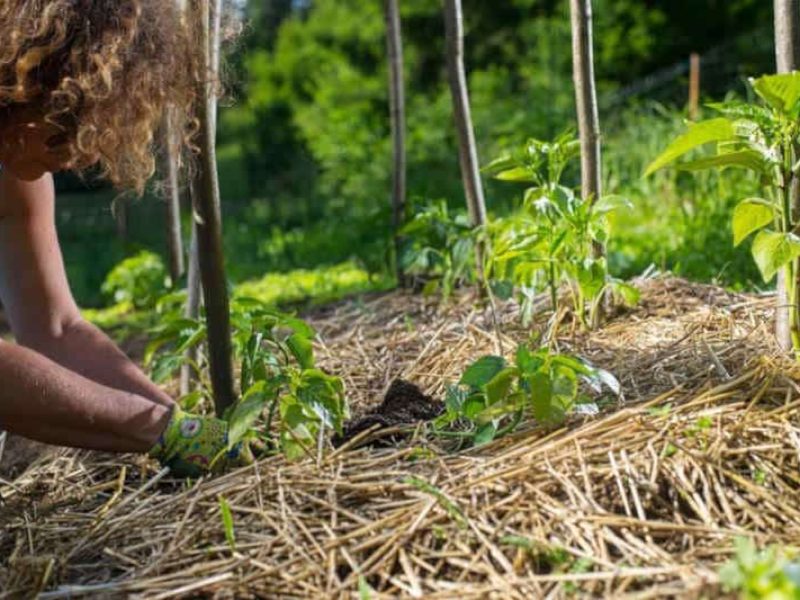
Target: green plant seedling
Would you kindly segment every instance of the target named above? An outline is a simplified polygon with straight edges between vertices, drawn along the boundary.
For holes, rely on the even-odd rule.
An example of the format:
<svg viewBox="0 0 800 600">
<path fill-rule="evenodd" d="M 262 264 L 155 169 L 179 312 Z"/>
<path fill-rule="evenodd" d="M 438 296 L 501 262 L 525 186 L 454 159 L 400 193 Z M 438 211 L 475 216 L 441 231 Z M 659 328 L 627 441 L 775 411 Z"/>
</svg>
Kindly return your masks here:
<svg viewBox="0 0 800 600">
<path fill-rule="evenodd" d="M 442 299 L 447 300 L 457 287 L 474 282 L 476 278 L 475 255 L 476 232 L 465 212 L 451 212 L 445 200 L 426 202 L 417 210 L 414 216 L 403 228 L 400 233 L 405 239 L 405 246 L 401 258 L 401 265 L 407 274 L 426 281 L 423 290 L 425 294 L 441 294 Z"/>
<path fill-rule="evenodd" d="M 736 555 L 719 570 L 720 581 L 727 592 L 737 592 L 742 600 L 753 600 L 767 598 L 778 600 L 800 600 L 800 564 L 797 560 L 797 552 L 772 547 L 759 551 L 751 538 L 738 538 L 736 542 Z"/>
<path fill-rule="evenodd" d="M 218 500 L 220 511 L 222 521 L 226 540 L 232 552 L 236 552 L 236 544 L 233 518 L 229 503 L 227 501 L 222 495 L 218 495 Z"/>
<path fill-rule="evenodd" d="M 635 288 L 610 275 L 606 259 L 595 255 L 594 242 L 606 244 L 611 236 L 611 217 L 615 212 L 632 208 L 631 203 L 623 197 L 611 195 L 596 200 L 582 198 L 561 182 L 565 169 L 580 154 L 580 145 L 571 133 L 566 133 L 549 142 L 532 139 L 522 148 L 494 160 L 484 170 L 498 180 L 533 184 L 525 192 L 520 210 L 508 217 L 494 221 L 488 232 L 492 249 L 487 270 L 494 282 L 492 289 L 499 297 L 510 297 L 515 286 L 521 290 L 523 321 L 530 320 L 532 300 L 540 289 L 549 289 L 553 311 L 558 307 L 558 287 L 566 282 L 571 292 L 573 309 L 584 326 L 595 323 L 602 298 L 608 290 L 627 304 L 635 304 L 640 296 Z"/>
<path fill-rule="evenodd" d="M 315 331 L 301 319 L 275 310 L 254 298 L 235 298 L 230 306 L 234 355 L 240 367 L 239 388 L 241 392 L 239 399 L 224 416 L 229 422 L 229 448 L 245 440 L 261 439 L 268 451 L 282 451 L 290 460 L 302 456 L 315 444 L 322 429 L 341 433 L 343 423 L 349 414 L 342 380 L 317 368 L 313 348 Z M 202 350 L 206 337 L 205 321 L 182 318 L 179 310 L 164 316 L 145 352 L 145 363 L 150 366 L 154 379 L 160 382 L 171 376 L 184 364 L 189 364 L 198 374 L 200 389 L 181 400 L 195 408 L 212 397 L 205 373 L 206 358 Z M 199 348 L 197 361 L 187 358 L 186 351 L 190 348 Z M 273 436 L 273 431 L 277 427 L 277 440 Z"/>
<path fill-rule="evenodd" d="M 477 446 L 514 431 L 526 416 L 531 416 L 541 423 L 550 426 L 559 424 L 579 405 L 589 403 L 590 399 L 581 392 L 580 384 L 585 383 L 598 394 L 606 387 L 618 396 L 621 387 L 615 377 L 606 371 L 594 367 L 582 359 L 551 352 L 546 346 L 534 351 L 523 345 L 518 347 L 512 364 L 501 356 L 486 356 L 479 359 L 467 368 L 458 383 L 448 387 L 445 413 L 435 421 L 435 429 L 440 435 L 463 437 Z"/>
</svg>

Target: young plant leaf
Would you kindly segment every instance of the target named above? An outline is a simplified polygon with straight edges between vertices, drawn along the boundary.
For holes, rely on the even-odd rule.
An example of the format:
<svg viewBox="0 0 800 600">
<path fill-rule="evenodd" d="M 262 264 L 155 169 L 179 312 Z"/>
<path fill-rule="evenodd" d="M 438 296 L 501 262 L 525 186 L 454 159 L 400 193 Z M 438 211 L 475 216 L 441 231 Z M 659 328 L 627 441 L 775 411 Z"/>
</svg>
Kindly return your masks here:
<svg viewBox="0 0 800 600">
<path fill-rule="evenodd" d="M 754 239 L 752 247 L 752 254 L 765 282 L 770 282 L 779 269 L 796 258 L 800 257 L 800 238 L 791 233 L 782 233 L 766 230 L 761 230 Z"/>
<path fill-rule="evenodd" d="M 624 209 L 631 210 L 634 208 L 633 204 L 628 198 L 618 195 L 607 195 L 600 198 L 592 207 L 592 211 L 596 214 L 603 214 Z"/>
<path fill-rule="evenodd" d="M 765 161 L 761 154 L 753 150 L 746 149 L 731 152 L 727 152 L 712 156 L 708 156 L 677 164 L 677 168 L 684 171 L 698 171 L 713 168 L 736 167 L 748 169 L 760 174 L 765 172 L 769 169 L 769 165 Z"/>
<path fill-rule="evenodd" d="M 800 72 L 794 72 L 789 73 L 763 76 L 752 81 L 752 86 L 756 93 L 760 96 L 770 105 L 786 114 L 791 114 L 795 112 L 800 98 Z"/>
<path fill-rule="evenodd" d="M 735 130 L 732 122 L 726 118 L 721 117 L 694 124 L 690 124 L 688 132 L 674 140 L 661 155 L 656 158 L 647 168 L 644 175 L 646 177 L 667 166 L 690 151 L 708 143 L 735 139 Z"/>
<path fill-rule="evenodd" d="M 236 404 L 229 418 L 228 445 L 228 449 L 232 448 L 242 440 L 244 436 L 248 433 L 261 414 L 269 398 L 267 382 L 262 381 L 253 385 L 247 392 L 240 402 Z"/>
<path fill-rule="evenodd" d="M 506 368 L 493 377 L 484 387 L 487 403 L 490 405 L 503 400 L 509 393 L 516 377 L 517 373 L 517 369 L 513 368 Z"/>
<path fill-rule="evenodd" d="M 469 367 L 465 371 L 460 380 L 460 384 L 476 388 L 481 388 L 494 378 L 497 374 L 505 368 L 507 364 L 505 358 L 498 356 L 486 356 L 479 359 Z"/>
<path fill-rule="evenodd" d="M 765 200 L 758 198 L 749 198 L 742 201 L 735 207 L 732 222 L 732 226 L 734 237 L 734 246 L 739 246 L 749 235 L 773 222 L 775 217 L 775 211 L 771 204 Z"/>
<path fill-rule="evenodd" d="M 479 427 L 473 438 L 473 444 L 476 446 L 484 445 L 492 441 L 495 437 L 497 433 L 497 427 L 492 421 Z"/>
<path fill-rule="evenodd" d="M 236 552 L 236 544 L 233 518 L 229 503 L 227 501 L 222 495 L 218 495 L 218 500 L 220 509 L 220 513 L 223 525 L 225 537 L 231 551 Z"/>
<path fill-rule="evenodd" d="M 307 337 L 298 333 L 295 333 L 286 340 L 286 344 L 292 354 L 303 369 L 309 369 L 313 368 L 315 363 L 312 341 Z"/>
</svg>

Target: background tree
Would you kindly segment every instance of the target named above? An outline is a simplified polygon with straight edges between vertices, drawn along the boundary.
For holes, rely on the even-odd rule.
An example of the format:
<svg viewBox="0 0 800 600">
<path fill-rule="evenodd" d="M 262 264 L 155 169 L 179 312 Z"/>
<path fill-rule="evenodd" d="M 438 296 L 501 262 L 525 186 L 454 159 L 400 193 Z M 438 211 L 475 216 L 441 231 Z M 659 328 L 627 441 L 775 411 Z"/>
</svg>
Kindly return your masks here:
<svg viewBox="0 0 800 600">
<path fill-rule="evenodd" d="M 405 278 L 401 262 L 401 241 L 400 230 L 405 220 L 406 214 L 406 166 L 405 133 L 406 123 L 405 114 L 404 67 L 402 41 L 402 31 L 398 0 L 384 0 L 384 7 L 386 25 L 387 53 L 389 69 L 389 82 L 390 116 L 393 148 L 392 189 L 392 226 L 394 239 L 396 276 L 399 285 L 405 286 Z"/>
<path fill-rule="evenodd" d="M 800 8 L 797 0 L 774 0 L 775 46 L 777 73 L 786 73 L 796 70 L 800 67 Z M 790 325 L 790 310 L 786 282 L 782 269 L 778 274 L 777 290 L 776 335 L 778 342 L 783 349 L 789 351 L 792 347 Z M 800 207 L 800 179 L 795 175 L 789 185 L 789 191 L 792 205 L 796 212 Z"/>
</svg>

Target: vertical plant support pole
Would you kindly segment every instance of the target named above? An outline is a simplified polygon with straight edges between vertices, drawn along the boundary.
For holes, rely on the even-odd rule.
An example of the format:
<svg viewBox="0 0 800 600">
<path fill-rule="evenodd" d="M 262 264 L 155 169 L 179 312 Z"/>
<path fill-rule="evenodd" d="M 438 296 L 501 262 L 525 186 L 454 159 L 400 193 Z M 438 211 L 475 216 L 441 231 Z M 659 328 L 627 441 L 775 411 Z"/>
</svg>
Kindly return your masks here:
<svg viewBox="0 0 800 600">
<path fill-rule="evenodd" d="M 199 144 L 201 151 L 198 162 L 193 198 L 195 226 L 197 230 L 198 258 L 200 275 L 205 303 L 208 332 L 209 366 L 216 411 L 219 416 L 235 402 L 233 380 L 229 304 L 221 232 L 221 206 L 215 147 L 216 129 L 216 92 L 218 65 L 214 64 L 214 57 L 219 55 L 218 47 L 212 50 L 212 18 L 209 9 L 213 7 L 214 19 L 220 18 L 221 0 L 194 0 L 195 13 L 199 19 L 199 39 L 202 50 L 201 69 L 197 84 L 197 116 L 199 124 Z"/>
<path fill-rule="evenodd" d="M 461 0 L 445 0 L 444 8 L 448 76 L 453 105 L 455 124 L 458 136 L 460 166 L 467 204 L 472 224 L 475 228 L 484 226 L 487 220 L 484 196 L 470 106 L 464 62 L 464 35 L 462 5 Z M 476 260 L 479 277 L 483 279 L 483 248 L 479 243 L 476 247 Z"/>
<path fill-rule="evenodd" d="M 576 98 L 576 103 L 581 149 L 581 173 L 582 195 L 585 200 L 595 203 L 601 195 L 601 138 L 599 122 L 599 113 L 594 73 L 592 31 L 592 11 L 591 0 L 570 0 L 571 11 L 573 65 L 573 76 Z M 604 256 L 604 248 L 596 242 L 594 248 L 596 257 Z"/>
<path fill-rule="evenodd" d="M 384 5 L 385 13 L 389 75 L 390 117 L 393 148 L 392 197 L 392 222 L 395 251 L 395 265 L 398 285 L 405 288 L 406 280 L 401 263 L 402 240 L 399 232 L 406 219 L 406 180 L 407 174 L 405 145 L 406 123 L 405 111 L 404 66 L 401 23 L 398 0 L 385 0 Z"/>
<path fill-rule="evenodd" d="M 163 129 L 165 156 L 164 154 L 167 185 L 165 202 L 166 206 L 166 225 L 167 251 L 169 272 L 173 286 L 177 284 L 184 271 L 184 260 L 181 224 L 179 171 L 180 163 L 178 152 L 177 135 L 174 129 L 171 112 L 171 107 L 167 107 L 164 118 Z"/>
<path fill-rule="evenodd" d="M 201 300 L 200 293 L 201 288 L 199 270 L 197 227 L 193 218 L 187 270 L 187 300 L 185 316 L 193 321 L 199 317 Z M 181 368 L 179 384 L 181 397 L 189 394 L 192 390 L 192 384 L 195 378 L 195 373 L 192 363 L 197 364 L 199 355 L 197 347 L 188 348 L 185 356 L 191 363 L 183 364 Z M 194 197 L 193 190 L 190 195 Z"/>
<path fill-rule="evenodd" d="M 693 121 L 697 119 L 699 110 L 700 84 L 700 56 L 697 52 L 690 54 L 690 68 L 689 91 L 689 118 Z"/>
<path fill-rule="evenodd" d="M 800 67 L 800 8 L 797 0 L 774 0 L 774 17 L 777 73 L 787 73 L 796 70 Z M 785 273 L 783 269 L 778 272 L 777 290 L 776 323 L 776 337 L 780 347 L 787 351 L 792 348 L 792 333 L 791 329 L 792 313 L 797 314 L 797 307 L 791 306 Z M 793 176 L 785 191 L 790 194 L 790 203 L 793 213 L 797 214 L 800 203 L 800 181 L 797 176 Z"/>
</svg>

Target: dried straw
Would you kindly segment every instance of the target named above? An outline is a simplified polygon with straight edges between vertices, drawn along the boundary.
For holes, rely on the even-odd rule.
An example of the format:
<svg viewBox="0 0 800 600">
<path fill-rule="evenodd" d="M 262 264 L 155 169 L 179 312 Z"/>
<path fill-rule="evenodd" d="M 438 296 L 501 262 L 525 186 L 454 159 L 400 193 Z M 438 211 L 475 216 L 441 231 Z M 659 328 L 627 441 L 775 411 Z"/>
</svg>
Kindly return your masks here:
<svg viewBox="0 0 800 600">
<path fill-rule="evenodd" d="M 370 586 L 372 598 L 556 598 L 575 592 L 591 596 L 642 597 L 717 595 L 717 567 L 730 556 L 733 539 L 746 534 L 762 544 L 797 542 L 800 532 L 800 368 L 776 356 L 770 341 L 770 298 L 738 295 L 668 277 L 642 282 L 643 299 L 639 308 L 616 316 L 602 329 L 588 335 L 565 327 L 555 343 L 561 350 L 579 353 L 620 376 L 626 396 L 594 417 L 577 417 L 555 432 L 530 425 L 513 435 L 469 452 L 448 455 L 421 429 L 403 446 L 389 449 L 347 448 L 317 460 L 288 463 L 279 457 L 192 486 L 172 481 L 144 459 L 65 450 L 38 462 L 12 482 L 0 483 L 0 597 L 199 597 L 357 597 L 360 586 Z M 357 412 L 377 404 L 392 378 L 404 376 L 435 396 L 477 356 L 494 351 L 495 341 L 490 316 L 467 294 L 445 307 L 413 295 L 395 293 L 329 307 L 309 316 L 322 334 L 318 350 L 326 368 L 345 375 Z M 499 306 L 505 353 L 532 334 L 517 325 L 514 306 Z M 234 515 L 236 548 L 228 546 L 217 500 L 224 495 Z M 551 323 L 541 320 L 532 329 L 545 335 Z"/>
</svg>

